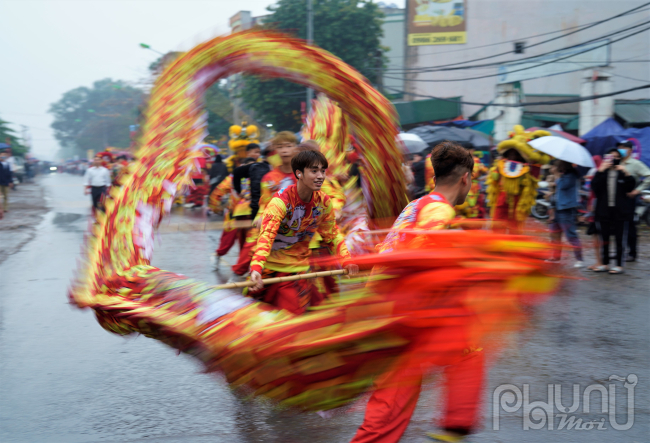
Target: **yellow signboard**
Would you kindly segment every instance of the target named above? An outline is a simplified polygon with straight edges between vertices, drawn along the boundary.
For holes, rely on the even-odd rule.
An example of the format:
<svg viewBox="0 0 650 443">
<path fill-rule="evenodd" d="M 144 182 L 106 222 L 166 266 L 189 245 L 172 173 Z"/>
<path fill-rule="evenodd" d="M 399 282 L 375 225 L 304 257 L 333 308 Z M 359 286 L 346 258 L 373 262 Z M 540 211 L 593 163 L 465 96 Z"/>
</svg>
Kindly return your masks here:
<svg viewBox="0 0 650 443">
<path fill-rule="evenodd" d="M 408 20 L 407 24 L 408 46 L 451 44 L 466 44 L 466 0 L 407 0 L 407 12 Z"/>
</svg>

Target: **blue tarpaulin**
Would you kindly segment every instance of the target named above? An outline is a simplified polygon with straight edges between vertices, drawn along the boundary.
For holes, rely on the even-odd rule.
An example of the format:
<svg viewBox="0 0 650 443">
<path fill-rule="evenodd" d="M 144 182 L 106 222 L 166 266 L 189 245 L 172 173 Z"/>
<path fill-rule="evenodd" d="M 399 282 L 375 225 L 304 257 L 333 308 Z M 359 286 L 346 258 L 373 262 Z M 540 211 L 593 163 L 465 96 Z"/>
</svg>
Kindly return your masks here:
<svg viewBox="0 0 650 443">
<path fill-rule="evenodd" d="M 603 155 L 610 149 L 616 147 L 617 143 L 629 139 L 636 139 L 641 146 L 641 151 L 640 160 L 650 167 L 650 127 L 640 128 L 632 128 L 624 129 L 614 118 L 609 118 L 581 137 L 586 140 L 585 146 L 592 155 Z"/>
</svg>

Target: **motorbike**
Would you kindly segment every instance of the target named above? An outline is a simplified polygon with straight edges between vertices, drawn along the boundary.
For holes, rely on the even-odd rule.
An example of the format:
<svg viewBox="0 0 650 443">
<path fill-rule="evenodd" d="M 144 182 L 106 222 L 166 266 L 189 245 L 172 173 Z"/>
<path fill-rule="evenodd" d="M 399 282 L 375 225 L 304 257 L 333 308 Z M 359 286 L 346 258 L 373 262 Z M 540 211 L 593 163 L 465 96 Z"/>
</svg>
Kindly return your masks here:
<svg viewBox="0 0 650 443">
<path fill-rule="evenodd" d="M 541 220 L 548 219 L 550 214 L 549 213 L 551 206 L 551 202 L 546 198 L 549 193 L 549 186 L 548 182 L 544 181 L 540 181 L 538 184 L 538 189 L 535 203 L 531 209 L 531 215 L 537 219 Z"/>
</svg>

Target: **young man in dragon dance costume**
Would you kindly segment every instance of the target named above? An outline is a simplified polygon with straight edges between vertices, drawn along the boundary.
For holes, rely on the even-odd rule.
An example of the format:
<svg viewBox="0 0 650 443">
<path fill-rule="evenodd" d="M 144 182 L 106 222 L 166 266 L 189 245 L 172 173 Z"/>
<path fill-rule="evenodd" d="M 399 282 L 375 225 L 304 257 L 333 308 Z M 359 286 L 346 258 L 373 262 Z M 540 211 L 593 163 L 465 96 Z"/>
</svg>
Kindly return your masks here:
<svg viewBox="0 0 650 443">
<path fill-rule="evenodd" d="M 233 268 L 234 274 L 238 276 L 242 276 L 249 271 L 249 266 L 252 256 L 252 252 L 258 240 L 260 230 L 261 218 L 266 206 L 271 200 L 275 193 L 286 187 L 296 183 L 294 175 L 292 171 L 291 162 L 293 158 L 297 153 L 297 140 L 295 135 L 288 131 L 281 131 L 271 141 L 271 149 L 279 156 L 282 163 L 263 176 L 260 183 L 260 188 L 259 201 L 255 201 L 257 194 L 253 177 L 251 177 L 251 208 L 258 207 L 257 213 L 253 208 L 253 218 L 254 216 L 253 228 L 249 229 L 247 233 L 245 242 L 240 251 L 238 262 Z"/>
<path fill-rule="evenodd" d="M 313 236 L 317 233 L 322 237 L 322 243 L 328 247 L 332 254 L 338 256 L 351 274 L 357 274 L 358 266 L 349 263 L 351 257 L 336 224 L 335 216 L 331 199 L 321 191 L 328 163 L 324 155 L 318 151 L 308 150 L 300 153 L 292 159 L 291 166 L 297 183 L 277 192 L 266 206 L 262 215 L 259 239 L 253 251 L 253 258 L 251 264 L 251 279 L 255 284 L 249 294 L 279 308 L 285 309 L 295 314 L 304 313 L 307 307 L 320 304 L 324 296 L 317 291 L 311 280 L 277 283 L 264 287 L 262 279 L 309 272 L 309 261 L 311 253 L 309 244 Z"/>
<path fill-rule="evenodd" d="M 402 211 L 385 240 L 377 248 L 380 253 L 403 249 L 416 248 L 419 243 L 426 242 L 426 236 L 412 232 L 420 230 L 425 231 L 447 229 L 455 216 L 454 206 L 463 204 L 472 185 L 472 171 L 474 167 L 474 159 L 466 149 L 452 142 L 442 142 L 433 149 L 431 158 L 436 178 L 436 186 L 433 192 L 412 202 Z M 408 426 L 420 393 L 423 371 L 419 366 L 403 365 L 381 381 L 376 382 L 376 389 L 368 403 L 365 418 L 351 443 L 395 443 L 399 441 Z M 483 385 L 484 359 L 483 352 L 472 346 L 466 338 L 468 332 L 458 326 L 442 326 L 440 334 L 458 337 L 467 343 L 466 353 L 459 363 L 445 368 L 446 384 L 445 413 L 441 425 L 441 433 L 428 435 L 431 441 L 450 442 L 460 441 L 475 428 L 480 396 Z"/>
</svg>

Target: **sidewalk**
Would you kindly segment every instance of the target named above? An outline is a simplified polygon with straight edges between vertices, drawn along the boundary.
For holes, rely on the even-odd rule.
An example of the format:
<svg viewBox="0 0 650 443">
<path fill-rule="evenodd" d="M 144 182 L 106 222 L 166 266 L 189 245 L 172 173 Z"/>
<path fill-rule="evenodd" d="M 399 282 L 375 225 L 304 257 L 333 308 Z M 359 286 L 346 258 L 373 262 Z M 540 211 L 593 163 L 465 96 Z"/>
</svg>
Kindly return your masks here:
<svg viewBox="0 0 650 443">
<path fill-rule="evenodd" d="M 17 186 L 15 190 L 10 190 L 9 195 L 9 203 L 8 212 L 4 212 L 4 218 L 0 220 L 0 264 L 9 256 L 19 251 L 21 247 L 32 239 L 35 234 L 35 228 L 42 219 L 47 210 L 46 202 L 44 196 L 44 190 L 40 184 L 40 177 L 36 177 L 33 183 L 23 183 Z"/>
</svg>

